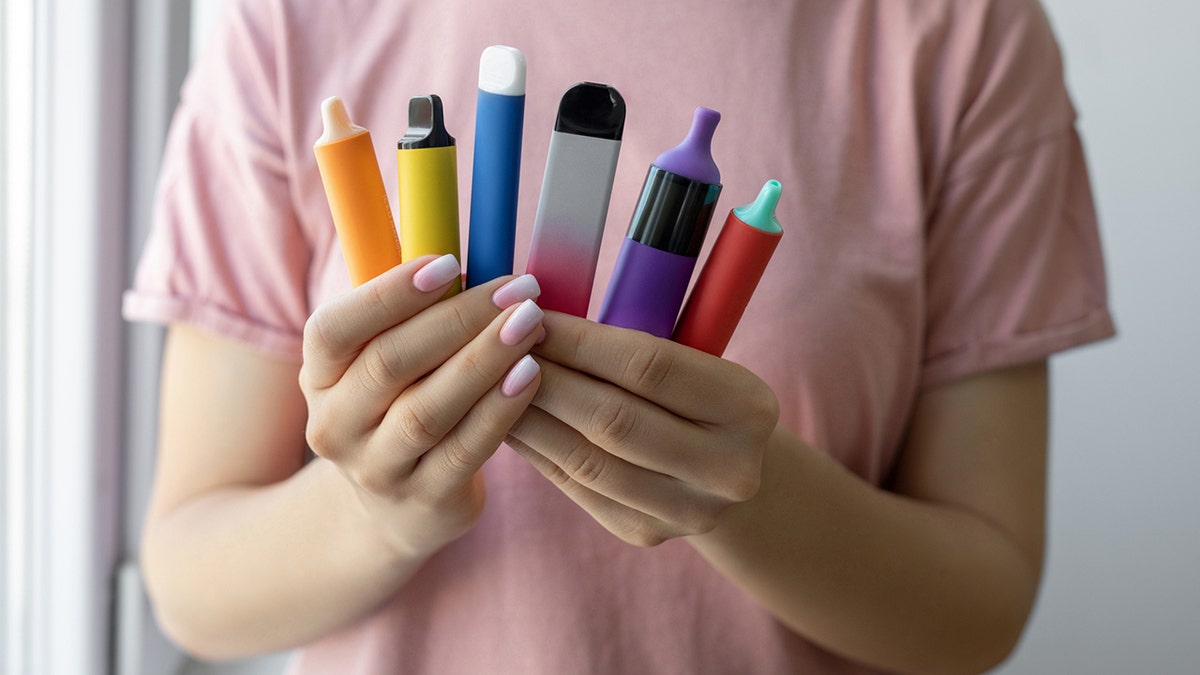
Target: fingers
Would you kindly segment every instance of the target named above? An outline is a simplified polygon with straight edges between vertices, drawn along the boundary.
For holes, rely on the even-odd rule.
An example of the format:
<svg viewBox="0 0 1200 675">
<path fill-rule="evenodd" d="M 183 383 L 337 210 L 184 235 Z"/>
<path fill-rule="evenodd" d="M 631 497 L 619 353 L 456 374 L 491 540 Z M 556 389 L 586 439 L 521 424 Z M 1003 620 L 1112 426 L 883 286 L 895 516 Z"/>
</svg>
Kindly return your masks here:
<svg viewBox="0 0 1200 675">
<path fill-rule="evenodd" d="M 319 306 L 307 322 L 304 329 L 302 384 L 314 389 L 332 386 L 369 341 L 388 329 L 405 321 L 436 302 L 459 274 L 459 263 L 453 255 L 437 257 L 431 254 L 400 265 L 344 295 Z"/>
<path fill-rule="evenodd" d="M 345 383 L 367 398 L 388 403 L 397 395 L 438 367 L 477 336 L 494 320 L 504 307 L 497 305 L 493 298 L 494 293 L 512 278 L 501 278 L 464 292 L 430 307 L 399 325 L 392 327 L 367 344 L 342 378 Z M 540 291 L 534 281 L 522 294 L 509 294 L 519 301 L 536 297 Z"/>
<path fill-rule="evenodd" d="M 738 452 L 726 452 L 734 439 L 715 435 L 711 430 L 679 417 L 614 385 L 581 375 L 552 362 L 542 360 L 543 384 L 532 404 L 573 428 L 589 442 L 614 456 L 642 468 L 676 478 L 720 496 L 737 499 L 757 490 L 758 478 L 754 466 L 743 461 Z"/>
<path fill-rule="evenodd" d="M 502 312 L 497 302 L 508 303 L 535 297 L 541 292 L 532 277 L 527 275 L 516 279 L 502 278 L 464 292 L 431 306 L 402 323 L 387 330 L 367 343 L 332 388 L 333 394 L 325 404 L 332 406 L 327 412 L 342 419 L 338 426 L 344 434 L 337 440 L 351 446 L 364 435 L 372 432 L 390 412 L 400 395 L 439 368 L 483 332 Z M 513 364 L 520 355 L 508 349 L 505 353 L 504 369 Z M 427 438 L 418 425 L 406 425 L 416 439 Z M 420 421 L 435 413 L 412 411 L 410 418 Z M 432 402 L 417 401 L 438 412 L 440 407 Z M 475 401 L 483 392 L 472 390 Z M 467 354 L 479 355 L 478 347 Z M 465 367 L 468 376 L 476 371 Z M 421 442 L 418 447 L 427 448 L 428 444 Z M 489 344 L 498 343 L 494 335 Z M 444 292 L 439 288 L 433 294 Z M 460 357 L 455 363 L 463 364 Z"/>
<path fill-rule="evenodd" d="M 758 406 L 764 415 L 776 414 L 774 397 L 767 386 L 739 365 L 642 332 L 603 325 L 561 313 L 550 313 L 545 321 L 548 338 L 534 351 L 538 355 L 571 369 L 590 374 L 646 399 L 679 416 L 703 423 L 719 423 L 747 413 L 744 408 Z"/>
<path fill-rule="evenodd" d="M 520 441 L 509 439 L 509 445 L 572 500 L 607 530 L 628 543 L 642 547 L 656 546 L 669 539 L 686 534 L 677 530 L 669 524 L 659 520 L 650 515 L 627 506 L 578 484 L 566 477 L 560 468 L 551 461 Z"/>
<path fill-rule="evenodd" d="M 502 312 L 485 330 L 433 372 L 394 400 L 383 418 L 361 442 L 322 453 L 342 467 L 351 479 L 370 493 L 399 501 L 417 497 L 422 503 L 436 504 L 460 491 L 503 440 L 508 429 L 526 408 L 540 384 L 539 367 L 526 353 L 540 336 L 541 310 L 530 300 Z"/>
<path fill-rule="evenodd" d="M 550 312 L 544 322 L 548 338 L 533 350 L 542 368 L 542 381 L 530 407 L 510 431 L 510 445 L 606 528 L 628 542 L 650 546 L 665 539 L 710 531 L 730 505 L 752 499 L 761 485 L 764 444 L 777 423 L 778 405 L 767 384 L 740 366 L 647 334 L 601 325 Z"/>
<path fill-rule="evenodd" d="M 710 531 L 716 524 L 717 515 L 730 502 L 702 492 L 673 477 L 644 469 L 608 453 L 591 443 L 575 430 L 541 410 L 531 406 L 510 429 L 509 443 L 570 497 L 586 508 L 608 528 L 626 540 L 645 545 L 644 539 L 663 538 Z M 597 500 L 592 494 L 602 496 L 604 500 Z"/>
<path fill-rule="evenodd" d="M 412 474 L 415 483 L 435 491 L 439 486 L 461 484 L 477 473 L 505 439 L 508 430 L 527 409 L 540 384 L 540 369 L 532 357 L 526 355 L 512 367 L 498 385 L 491 388 L 477 404 L 471 408 L 439 444 L 419 458 Z"/>
<path fill-rule="evenodd" d="M 393 454 L 405 456 L 413 462 L 444 439 L 491 389 L 500 389 L 502 379 L 528 351 L 538 337 L 543 313 L 531 299 L 504 311 L 473 340 L 392 402 L 376 433 L 380 442 L 393 448 Z M 503 403 L 512 404 L 514 397 L 506 397 L 500 392 Z M 500 440 L 507 427 L 501 429 Z"/>
<path fill-rule="evenodd" d="M 302 383 L 309 406 L 308 440 L 313 450 L 330 459 L 352 452 L 378 435 L 379 424 L 391 414 L 397 421 L 391 428 L 403 430 L 388 441 L 393 447 L 404 438 L 415 439 L 411 446 L 422 452 L 451 425 L 440 401 L 427 397 L 416 399 L 413 406 L 392 412 L 402 393 L 449 361 L 468 378 L 469 388 L 458 393 L 441 378 L 434 379 L 450 397 L 455 421 L 495 383 L 495 379 L 527 351 L 532 341 L 506 345 L 499 341 L 501 305 L 505 306 L 538 296 L 541 291 L 532 276 L 499 279 L 436 303 L 448 287 L 458 263 L 426 276 L 427 269 L 444 259 L 438 259 L 407 277 L 410 290 L 387 287 L 395 292 L 407 294 L 411 305 L 424 305 L 426 309 L 370 338 L 332 385 L 319 389 Z M 310 352 L 303 368 L 330 370 L 330 363 L 322 363 L 321 355 Z M 349 322 L 362 317 L 350 312 L 331 312 L 328 317 Z M 370 329 L 340 329 L 339 335 L 365 335 Z M 475 340 L 482 340 L 463 355 L 456 354 Z M 487 335 L 482 335 L 493 322 L 496 327 Z"/>
</svg>

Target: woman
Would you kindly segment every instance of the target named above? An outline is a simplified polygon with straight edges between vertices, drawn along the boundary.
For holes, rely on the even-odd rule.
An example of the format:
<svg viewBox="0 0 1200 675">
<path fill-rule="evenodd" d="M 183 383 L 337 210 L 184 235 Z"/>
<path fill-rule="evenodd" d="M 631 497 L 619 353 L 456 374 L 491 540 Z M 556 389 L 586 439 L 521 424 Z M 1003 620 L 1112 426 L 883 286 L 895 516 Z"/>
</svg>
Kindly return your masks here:
<svg viewBox="0 0 1200 675">
<path fill-rule="evenodd" d="M 306 3 L 234 2 L 184 90 L 164 161 L 157 224 L 125 308 L 129 317 L 171 324 L 163 374 L 160 459 L 144 545 L 148 585 L 162 624 L 187 650 L 212 659 L 298 647 L 293 673 L 489 672 L 560 673 L 980 672 L 1002 661 L 1017 642 L 1036 596 L 1042 561 L 1049 354 L 1112 335 L 1093 207 L 1057 48 L 1041 8 L 1032 0 L 867 2 L 611 3 Z M 401 137 L 408 97 L 439 92 L 466 176 L 478 54 L 489 44 L 517 45 L 530 63 L 517 268 L 523 260 L 556 102 L 578 80 L 604 81 L 621 91 L 630 109 L 599 271 L 610 270 L 647 164 L 680 139 L 696 104 L 723 112 L 713 151 L 725 179 L 723 208 L 749 201 L 768 177 L 785 186 L 779 212 L 787 233 L 723 360 L 639 333 L 536 310 L 536 280 L 504 278 L 437 303 L 457 263 L 423 257 L 351 291 L 310 147 L 320 133 L 319 101 L 337 93 L 374 136 L 385 178 L 396 171 L 388 140 Z"/>
</svg>

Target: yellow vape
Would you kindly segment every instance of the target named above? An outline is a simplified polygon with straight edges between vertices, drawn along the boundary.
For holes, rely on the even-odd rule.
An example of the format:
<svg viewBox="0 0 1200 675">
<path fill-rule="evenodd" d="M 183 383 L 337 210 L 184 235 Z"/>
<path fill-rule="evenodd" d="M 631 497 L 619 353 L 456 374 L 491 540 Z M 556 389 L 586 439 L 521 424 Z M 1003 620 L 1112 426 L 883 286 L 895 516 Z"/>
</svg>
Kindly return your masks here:
<svg viewBox="0 0 1200 675">
<path fill-rule="evenodd" d="M 442 101 L 438 95 L 412 97 L 409 104 L 409 128 L 397 144 L 398 175 L 399 225 L 402 257 L 405 262 L 429 254 L 452 254 L 460 260 L 459 211 L 455 139 L 445 129 Z M 446 297 L 461 291 L 461 278 L 451 288 Z"/>
</svg>

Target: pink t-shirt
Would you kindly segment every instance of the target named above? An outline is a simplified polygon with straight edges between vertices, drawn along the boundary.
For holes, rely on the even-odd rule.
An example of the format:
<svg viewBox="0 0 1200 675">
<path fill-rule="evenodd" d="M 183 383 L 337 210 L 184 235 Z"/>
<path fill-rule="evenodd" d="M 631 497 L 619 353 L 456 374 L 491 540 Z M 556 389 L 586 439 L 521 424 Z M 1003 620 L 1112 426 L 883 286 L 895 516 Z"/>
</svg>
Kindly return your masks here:
<svg viewBox="0 0 1200 675">
<path fill-rule="evenodd" d="M 558 98 L 571 84 L 587 80 L 614 85 L 628 102 L 628 117 L 592 306 L 594 315 L 650 161 L 681 140 L 697 104 L 722 112 L 713 148 L 725 182 L 713 229 L 733 206 L 750 202 L 769 177 L 784 185 L 778 213 L 786 234 L 725 355 L 766 379 L 780 399 L 783 425 L 875 485 L 886 480 L 920 389 L 979 372 L 1028 361 L 1112 334 L 1094 208 L 1057 46 L 1035 0 L 648 2 L 644 0 L 495 2 L 488 0 L 298 2 L 259 0 L 231 4 L 185 87 L 164 160 L 156 223 L 124 310 L 130 319 L 189 322 L 277 355 L 298 359 L 302 326 L 315 306 L 350 287 L 311 148 L 321 131 L 319 104 L 327 95 L 342 95 L 357 122 L 371 129 L 394 209 L 397 140 L 405 130 L 408 98 L 436 92 L 445 100 L 448 129 L 457 139 L 465 246 L 478 56 L 488 44 L 513 44 L 526 54 L 529 69 L 516 267 L 522 271 Z M 483 518 L 469 534 L 441 551 L 380 611 L 296 653 L 292 673 L 824 673 L 865 671 L 786 629 L 702 560 L 684 540 L 640 550 L 607 533 L 513 452 L 503 447 L 484 469 L 490 496 Z"/>
</svg>

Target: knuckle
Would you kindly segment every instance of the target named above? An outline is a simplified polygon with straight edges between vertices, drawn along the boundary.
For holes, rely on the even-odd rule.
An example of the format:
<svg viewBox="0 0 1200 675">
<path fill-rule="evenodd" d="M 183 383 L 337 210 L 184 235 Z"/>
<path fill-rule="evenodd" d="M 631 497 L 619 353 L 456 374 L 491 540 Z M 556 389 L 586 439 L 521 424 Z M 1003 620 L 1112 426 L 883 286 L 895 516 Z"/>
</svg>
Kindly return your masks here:
<svg viewBox="0 0 1200 675">
<path fill-rule="evenodd" d="M 757 495 L 761 485 L 761 465 L 756 465 L 728 471 L 723 479 L 719 494 L 735 503 L 748 501 Z"/>
<path fill-rule="evenodd" d="M 315 356 L 323 355 L 329 352 L 334 339 L 330 333 L 332 329 L 331 324 L 332 320 L 328 309 L 323 306 L 318 308 L 308 319 L 305 324 L 302 337 L 302 351 L 307 360 L 310 355 Z"/>
<path fill-rule="evenodd" d="M 706 503 L 696 503 L 680 518 L 679 523 L 681 530 L 681 535 L 687 535 L 704 534 L 712 531 L 716 527 L 719 515 L 723 508 Z"/>
<path fill-rule="evenodd" d="M 544 473 L 545 477 L 553 483 L 557 487 L 561 489 L 568 488 L 572 480 L 571 476 L 563 469 L 556 465 L 550 465 Z"/>
<path fill-rule="evenodd" d="M 561 332 L 558 336 L 558 341 L 562 344 L 565 351 L 568 356 L 568 361 L 574 363 L 586 360 L 585 349 L 585 333 L 576 326 L 572 324 L 569 329 Z"/>
<path fill-rule="evenodd" d="M 394 482 L 382 471 L 363 466 L 358 466 L 346 471 L 350 478 L 363 490 L 370 494 L 382 496 L 390 495 L 394 487 Z"/>
<path fill-rule="evenodd" d="M 718 523 L 717 514 L 711 514 L 699 518 L 694 521 L 688 534 L 691 535 L 701 535 L 710 533 L 715 529 Z"/>
<path fill-rule="evenodd" d="M 457 332 L 460 342 L 464 343 L 475 337 L 480 331 L 480 327 L 476 327 L 474 323 L 460 304 L 454 303 L 448 304 L 443 302 L 447 305 L 448 312 L 447 323 L 452 334 Z"/>
<path fill-rule="evenodd" d="M 642 519 L 630 519 L 615 533 L 620 538 L 628 543 L 641 548 L 650 548 L 658 546 L 668 539 L 666 535 L 657 531 L 646 523 L 638 522 Z"/>
<path fill-rule="evenodd" d="M 314 416 L 310 415 L 306 424 L 305 434 L 306 442 L 316 455 L 332 461 L 337 458 L 332 428 L 328 424 Z"/>
<path fill-rule="evenodd" d="M 385 315 L 391 315 L 395 313 L 392 301 L 391 293 L 385 292 L 385 286 L 378 283 L 372 284 L 365 284 L 363 288 L 367 291 L 369 300 L 369 307 L 376 308 Z"/>
<path fill-rule="evenodd" d="M 562 469 L 570 479 L 583 486 L 594 486 L 600 483 L 606 475 L 608 464 L 604 452 L 590 443 L 583 441 L 572 448 L 563 463 Z"/>
<path fill-rule="evenodd" d="M 780 413 L 780 406 L 777 398 L 773 391 L 767 383 L 746 371 L 743 378 L 745 383 L 740 391 L 740 395 L 733 399 L 742 401 L 737 417 L 745 421 L 747 425 L 758 428 L 763 427 L 773 428 L 778 421 Z"/>
<path fill-rule="evenodd" d="M 316 376 L 313 372 L 313 368 L 309 361 L 306 360 L 302 362 L 297 379 L 297 383 L 306 399 L 313 393 L 321 388 Z"/>
<path fill-rule="evenodd" d="M 472 449 L 462 443 L 455 440 L 448 440 L 444 445 L 444 461 L 450 475 L 467 475 L 474 474 L 481 466 L 480 457 Z"/>
<path fill-rule="evenodd" d="M 638 423 L 636 411 L 625 399 L 615 395 L 605 395 L 597 404 L 592 412 L 590 425 L 594 434 L 600 441 L 600 445 L 607 447 L 621 446 L 627 443 L 635 431 Z"/>
<path fill-rule="evenodd" d="M 738 479 L 733 481 L 728 489 L 728 496 L 737 502 L 744 502 L 753 499 L 759 491 L 761 484 L 761 476 L 757 474 L 748 474 Z"/>
<path fill-rule="evenodd" d="M 396 440 L 403 447 L 407 449 L 423 450 L 431 447 L 441 439 L 442 434 L 436 431 L 436 427 L 431 421 L 426 413 L 417 404 L 402 405 L 397 411 L 393 427 Z"/>
<path fill-rule="evenodd" d="M 373 344 L 361 354 L 363 378 L 369 390 L 379 392 L 388 391 L 402 380 L 404 368 L 396 359 L 391 358 L 379 344 Z"/>
<path fill-rule="evenodd" d="M 473 490 L 458 490 L 439 496 L 434 506 L 441 517 L 447 519 L 449 528 L 454 531 L 465 531 L 476 523 L 482 517 L 486 502 L 485 498 L 480 492 Z"/>
<path fill-rule="evenodd" d="M 658 390 L 669 378 L 674 367 L 675 359 L 663 345 L 655 344 L 644 348 L 636 350 L 627 363 L 625 374 L 626 381 L 633 382 L 636 391 L 643 392 L 652 392 Z"/>
<path fill-rule="evenodd" d="M 457 369 L 458 376 L 464 385 L 473 387 L 485 384 L 490 385 L 498 376 L 493 371 L 482 354 L 472 349 L 467 349 L 461 352 L 461 360 Z"/>
<path fill-rule="evenodd" d="M 778 399 L 771 388 L 763 381 L 757 379 L 757 386 L 758 390 L 757 394 L 753 399 L 759 402 L 756 406 L 756 411 L 758 421 L 772 428 L 777 424 L 780 416 L 780 405 Z"/>
<path fill-rule="evenodd" d="M 305 442 L 315 455 L 335 463 L 343 461 L 348 446 L 347 431 L 344 426 L 336 423 L 336 415 L 330 414 L 330 407 L 327 401 L 323 404 L 310 404 L 310 409 L 305 422 Z"/>
</svg>

